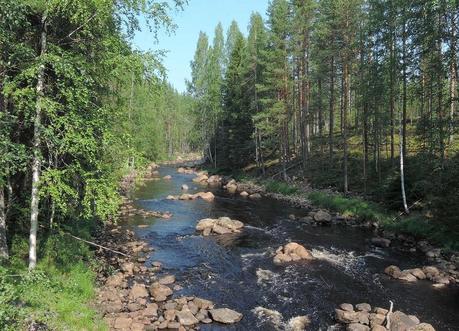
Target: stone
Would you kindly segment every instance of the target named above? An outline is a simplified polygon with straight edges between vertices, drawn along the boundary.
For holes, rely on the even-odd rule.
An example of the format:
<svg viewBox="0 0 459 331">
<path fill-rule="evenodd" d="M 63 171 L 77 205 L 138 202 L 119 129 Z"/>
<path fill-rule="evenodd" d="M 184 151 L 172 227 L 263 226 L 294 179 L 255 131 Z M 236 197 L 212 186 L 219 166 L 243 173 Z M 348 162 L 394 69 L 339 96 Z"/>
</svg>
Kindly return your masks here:
<svg viewBox="0 0 459 331">
<path fill-rule="evenodd" d="M 195 318 L 195 317 L 191 312 L 191 311 L 185 309 L 185 310 L 180 311 L 176 312 L 177 318 L 180 324 L 186 326 L 190 326 L 199 323 L 199 320 Z"/>
<path fill-rule="evenodd" d="M 435 248 L 437 249 L 432 249 L 426 252 L 426 256 L 430 258 L 436 258 L 441 256 L 441 249 L 439 248 Z"/>
<path fill-rule="evenodd" d="M 424 272 L 419 268 L 415 268 L 413 269 L 409 269 L 408 271 L 418 279 L 422 280 L 426 278 L 426 276 Z"/>
<path fill-rule="evenodd" d="M 354 312 L 354 308 L 352 304 L 347 303 L 343 303 L 339 305 L 340 309 L 345 311 Z"/>
<path fill-rule="evenodd" d="M 367 303 L 360 303 L 356 305 L 356 309 L 359 311 L 370 312 L 371 310 L 371 305 L 370 305 Z"/>
<path fill-rule="evenodd" d="M 400 311 L 396 311 L 390 315 L 390 331 L 405 331 L 411 327 L 413 327 L 417 325 L 409 316 Z"/>
<path fill-rule="evenodd" d="M 435 283 L 440 284 L 448 285 L 450 282 L 449 277 L 440 275 L 439 275 L 435 277 L 434 276 L 433 280 Z"/>
<path fill-rule="evenodd" d="M 371 329 L 367 326 L 362 324 L 356 323 L 350 323 L 352 324 L 348 324 L 346 328 L 346 331 L 368 331 Z"/>
<path fill-rule="evenodd" d="M 369 315 L 370 326 L 373 327 L 377 325 L 383 325 L 384 322 L 386 318 L 384 314 L 373 313 Z"/>
<path fill-rule="evenodd" d="M 208 181 L 208 176 L 204 174 L 202 174 L 198 176 L 194 178 L 193 177 L 193 182 L 198 183 L 202 183 Z"/>
<path fill-rule="evenodd" d="M 290 331 L 302 331 L 306 330 L 306 329 L 310 323 L 310 320 L 308 316 L 298 316 L 291 318 L 288 322 L 287 329 Z"/>
<path fill-rule="evenodd" d="M 172 176 L 171 175 L 167 175 L 162 178 L 165 180 L 171 180 L 172 178 Z"/>
<path fill-rule="evenodd" d="M 123 272 L 129 274 L 127 275 L 132 275 L 134 270 L 134 263 L 130 262 L 126 262 L 121 265 L 121 270 L 122 268 Z"/>
<path fill-rule="evenodd" d="M 166 310 L 163 314 L 165 319 L 169 321 L 171 321 L 175 320 L 176 314 L 176 310 L 174 309 L 170 309 Z"/>
<path fill-rule="evenodd" d="M 155 303 L 149 303 L 151 304 L 147 304 L 147 306 L 145 310 L 143 311 L 143 315 L 147 317 L 156 317 L 158 314 L 158 305 Z"/>
<path fill-rule="evenodd" d="M 422 269 L 422 270 L 425 274 L 428 279 L 432 279 L 440 274 L 440 272 L 437 267 L 433 266 L 424 266 Z"/>
<path fill-rule="evenodd" d="M 391 242 L 391 240 L 386 238 L 379 237 L 375 237 L 371 239 L 371 243 L 376 246 L 382 247 L 386 248 L 390 246 Z"/>
<path fill-rule="evenodd" d="M 218 224 L 214 224 L 212 228 L 212 231 L 217 234 L 221 235 L 222 234 L 226 234 L 231 233 L 233 232 L 229 229 L 225 227 L 221 226 Z"/>
<path fill-rule="evenodd" d="M 243 316 L 242 314 L 230 309 L 226 308 L 221 308 L 217 309 L 213 309 L 209 311 L 210 314 L 213 320 L 222 323 L 226 324 L 230 324 L 235 323 L 241 320 Z"/>
<path fill-rule="evenodd" d="M 289 255 L 281 253 L 280 253 L 276 255 L 275 254 L 273 261 L 276 264 L 280 264 L 292 261 L 292 259 Z"/>
<path fill-rule="evenodd" d="M 176 280 L 174 275 L 167 275 L 162 277 L 158 280 L 159 284 L 164 285 L 170 285 L 174 283 L 175 283 Z"/>
<path fill-rule="evenodd" d="M 127 317 L 119 317 L 114 320 L 114 324 L 113 326 L 115 329 L 128 330 L 130 327 L 132 323 L 132 319 Z"/>
<path fill-rule="evenodd" d="M 196 230 L 201 231 L 202 231 L 207 228 L 212 228 L 213 226 L 216 222 L 216 220 L 214 219 L 208 218 L 204 218 L 206 219 L 202 219 L 197 223 L 196 228 Z"/>
<path fill-rule="evenodd" d="M 233 220 L 228 217 L 221 217 L 217 220 L 217 224 L 227 228 L 233 230 L 233 231 L 238 230 L 244 227 L 244 223 L 241 222 L 237 220 Z"/>
<path fill-rule="evenodd" d="M 401 276 L 401 272 L 400 268 L 394 265 L 393 265 L 386 267 L 384 270 L 385 273 L 390 276 L 394 278 L 399 278 L 400 274 Z"/>
<path fill-rule="evenodd" d="M 193 315 L 196 315 L 198 313 L 199 309 L 196 304 L 192 301 L 189 301 L 187 305 L 189 310 L 190 310 Z"/>
<path fill-rule="evenodd" d="M 418 319 L 417 316 L 413 315 L 409 315 L 407 316 L 417 324 L 421 324 L 420 323 L 419 317 Z"/>
<path fill-rule="evenodd" d="M 154 283 L 150 288 L 150 292 L 152 296 L 155 300 L 159 302 L 164 301 L 168 298 L 167 297 L 173 294 L 173 292 L 168 286 L 157 283 Z"/>
<path fill-rule="evenodd" d="M 401 273 L 397 279 L 398 279 L 409 282 L 416 282 L 417 280 L 417 278 L 407 270 L 405 270 L 401 272 Z"/>
<path fill-rule="evenodd" d="M 194 195 L 208 202 L 212 202 L 215 198 L 214 194 L 211 192 L 201 192 Z"/>
<path fill-rule="evenodd" d="M 195 303 L 198 308 L 203 309 L 210 309 L 214 307 L 214 305 L 212 301 L 200 298 L 194 298 L 193 302 Z"/>
<path fill-rule="evenodd" d="M 139 298 L 144 298 L 148 297 L 148 292 L 144 285 L 142 284 L 134 284 L 129 293 L 129 299 L 133 301 L 137 300 Z"/>
<path fill-rule="evenodd" d="M 388 310 L 384 308 L 379 307 L 375 307 L 374 310 L 374 311 L 376 314 L 380 314 L 385 316 L 388 312 Z"/>
<path fill-rule="evenodd" d="M 189 189 L 188 185 L 186 184 L 182 184 L 181 189 L 181 190 L 186 191 Z"/>
<path fill-rule="evenodd" d="M 250 194 L 248 197 L 251 199 L 260 199 L 262 197 L 261 194 L 257 193 L 252 193 L 254 194 Z"/>
<path fill-rule="evenodd" d="M 130 303 L 127 305 L 127 309 L 131 312 L 134 312 L 139 310 L 141 309 L 141 305 L 137 303 Z"/>
<path fill-rule="evenodd" d="M 240 194 L 240 196 L 244 197 L 248 197 L 249 195 L 249 193 L 245 191 L 242 191 Z"/>
<path fill-rule="evenodd" d="M 330 214 L 329 213 L 322 210 L 318 210 L 320 211 L 315 212 L 313 218 L 316 222 L 323 223 L 327 223 L 331 222 L 332 218 Z"/>
<path fill-rule="evenodd" d="M 411 327 L 406 331 L 435 331 L 434 327 L 430 324 L 426 323 L 421 323 L 413 327 Z"/>
<path fill-rule="evenodd" d="M 335 319 L 339 322 L 347 324 L 350 323 L 354 323 L 358 322 L 359 318 L 359 317 L 358 313 L 351 311 L 347 311 L 340 309 L 335 309 Z"/>
<path fill-rule="evenodd" d="M 120 287 L 122 284 L 124 280 L 124 276 L 123 273 L 118 273 L 116 274 L 111 276 L 107 278 L 106 282 L 106 286 L 111 287 Z"/>
<path fill-rule="evenodd" d="M 179 329 L 181 326 L 179 322 L 172 321 L 171 320 L 168 324 L 167 328 L 170 329 Z"/>
<path fill-rule="evenodd" d="M 112 314 L 121 312 L 123 309 L 123 305 L 121 300 L 119 299 L 116 301 L 107 302 L 102 305 L 101 306 L 101 311 L 104 311 L 102 312 L 107 313 Z"/>
<path fill-rule="evenodd" d="M 193 196 L 189 194 L 185 193 L 181 195 L 177 198 L 180 200 L 192 200 L 193 198 Z"/>
<path fill-rule="evenodd" d="M 371 331 L 387 331 L 387 330 L 384 326 L 378 325 L 373 326 L 371 327 Z"/>
</svg>

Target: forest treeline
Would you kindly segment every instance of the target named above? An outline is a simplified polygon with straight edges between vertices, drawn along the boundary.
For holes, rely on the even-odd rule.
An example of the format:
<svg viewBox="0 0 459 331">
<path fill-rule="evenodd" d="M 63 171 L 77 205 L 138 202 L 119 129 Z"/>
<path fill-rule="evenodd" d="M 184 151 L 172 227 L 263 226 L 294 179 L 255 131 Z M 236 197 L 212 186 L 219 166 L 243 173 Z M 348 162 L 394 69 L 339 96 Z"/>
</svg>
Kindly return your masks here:
<svg viewBox="0 0 459 331">
<path fill-rule="evenodd" d="M 37 262 L 37 233 L 43 234 L 39 248 L 44 248 L 44 242 L 50 229 L 74 223 L 108 219 L 116 214 L 119 202 L 118 185 L 121 176 L 154 160 L 158 160 L 191 149 L 193 121 L 190 105 L 190 97 L 179 93 L 168 84 L 161 61 L 163 55 L 161 51 L 139 52 L 130 45 L 134 33 L 140 29 L 142 16 L 152 32 L 152 38 L 161 28 L 171 32 L 175 27 L 170 17 L 171 11 L 181 9 L 186 1 L 177 0 L 168 4 L 145 0 L 123 1 L 18 1 L 0 0 L 0 258 L 8 258 L 8 247 L 29 237 L 29 268 L 34 268 Z"/>
<path fill-rule="evenodd" d="M 408 211 L 418 209 L 457 236 L 459 232 L 457 206 L 459 201 L 457 123 L 458 88 L 457 83 L 457 45 L 459 6 L 458 1 L 352 0 L 272 0 L 269 4 L 265 20 L 259 13 L 253 13 L 246 38 L 234 21 L 224 38 L 221 25 L 216 27 L 212 42 L 205 33 L 200 33 L 194 58 L 191 64 L 192 76 L 188 88 L 195 101 L 195 112 L 200 113 L 200 140 L 205 147 L 207 158 L 217 168 L 235 169 L 256 167 L 261 174 L 274 163 L 285 179 L 289 179 L 289 169 L 300 168 L 309 182 L 320 187 L 333 187 L 345 192 L 359 192 L 383 202 L 391 208 Z"/>
</svg>

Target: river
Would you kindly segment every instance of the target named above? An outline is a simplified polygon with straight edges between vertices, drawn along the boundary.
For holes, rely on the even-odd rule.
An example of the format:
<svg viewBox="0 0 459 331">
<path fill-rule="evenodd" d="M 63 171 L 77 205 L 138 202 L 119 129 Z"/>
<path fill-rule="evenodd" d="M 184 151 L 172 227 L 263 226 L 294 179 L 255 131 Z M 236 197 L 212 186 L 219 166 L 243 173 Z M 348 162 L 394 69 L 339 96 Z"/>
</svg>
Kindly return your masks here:
<svg viewBox="0 0 459 331">
<path fill-rule="evenodd" d="M 393 249 L 382 249 L 370 245 L 371 231 L 345 226 L 318 227 L 290 220 L 287 215 L 294 214 L 300 216 L 307 214 L 307 210 L 295 209 L 283 203 L 267 198 L 252 200 L 229 194 L 218 188 L 205 188 L 192 182 L 194 175 L 178 174 L 174 166 L 164 166 L 159 169 L 161 176 L 171 175 L 172 179 L 149 182 L 135 191 L 132 196 L 136 205 L 147 210 L 171 211 L 173 215 L 171 219 L 167 220 L 134 216 L 127 220 L 125 226 L 132 228 L 139 237 L 151 244 L 155 251 L 146 263 L 147 267 L 155 260 L 164 264 L 164 272 L 174 274 L 184 289 L 173 295 L 192 295 L 212 300 L 220 307 L 227 307 L 243 313 L 244 317 L 239 323 L 229 326 L 214 324 L 200 326 L 202 330 L 283 330 L 289 318 L 300 315 L 309 315 L 312 322 L 309 330 L 326 330 L 333 323 L 334 308 L 344 302 L 355 303 L 366 302 L 372 305 L 388 308 L 390 299 L 394 302 L 394 309 L 415 315 L 424 322 L 430 323 L 438 330 L 458 330 L 459 320 L 459 289 L 454 284 L 442 289 L 434 289 L 430 281 L 419 281 L 415 283 L 403 283 L 381 274 L 385 267 L 392 264 L 405 268 L 421 266 L 427 264 L 422 256 Z M 201 237 L 195 231 L 196 222 L 202 218 L 226 216 L 242 221 L 246 225 L 242 233 L 235 235 Z M 317 259 L 309 262 L 279 266 L 272 263 L 272 253 L 280 246 L 293 240 L 305 246 Z M 181 184 L 187 184 L 190 188 L 189 192 L 211 191 L 217 196 L 212 203 L 201 200 L 183 201 L 166 200 L 166 196 L 181 194 Z M 261 307 L 275 311 L 277 318 L 269 318 L 258 313 Z"/>
</svg>

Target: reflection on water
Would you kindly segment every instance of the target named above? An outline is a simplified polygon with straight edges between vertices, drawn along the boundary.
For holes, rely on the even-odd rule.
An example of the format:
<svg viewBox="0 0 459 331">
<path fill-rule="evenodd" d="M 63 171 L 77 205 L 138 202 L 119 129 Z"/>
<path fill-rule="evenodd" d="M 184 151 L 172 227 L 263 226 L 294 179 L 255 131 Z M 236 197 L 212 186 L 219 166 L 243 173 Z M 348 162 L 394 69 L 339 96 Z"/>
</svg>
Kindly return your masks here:
<svg viewBox="0 0 459 331">
<path fill-rule="evenodd" d="M 180 195 L 182 184 L 188 184 L 190 193 L 207 190 L 192 181 L 193 175 L 178 174 L 172 167 L 159 168 L 161 176 L 172 175 L 172 180 L 162 180 L 148 183 L 136 191 L 133 197 L 137 205 L 148 210 L 170 211 L 174 216 L 169 220 L 133 217 L 126 223 L 157 250 L 147 263 L 157 260 L 162 261 L 167 271 L 175 274 L 180 284 L 186 288 L 179 293 L 212 299 L 217 305 L 230 307 L 244 314 L 243 320 L 235 325 L 227 326 L 213 324 L 201 326 L 202 330 L 284 330 L 290 318 L 301 315 L 309 315 L 312 321 L 311 330 L 326 330 L 333 322 L 333 311 L 336 306 L 344 302 L 356 303 L 363 302 L 387 308 L 390 300 L 394 301 L 395 308 L 417 316 L 422 320 L 436 326 L 437 330 L 456 330 L 459 322 L 458 288 L 453 286 L 442 289 L 434 289 L 428 281 L 408 284 L 389 279 L 379 273 L 388 265 L 395 264 L 405 268 L 422 264 L 422 258 L 391 250 L 382 250 L 369 245 L 367 239 L 371 234 L 361 229 L 337 226 L 327 227 L 316 227 L 287 219 L 292 212 L 301 217 L 307 213 L 270 199 L 250 200 L 237 196 L 231 196 L 216 188 L 211 189 L 217 197 L 212 204 L 201 200 L 187 201 L 176 201 L 166 200 L 166 195 Z M 199 218 L 227 216 L 244 222 L 246 226 L 242 233 L 222 236 L 201 237 L 196 234 L 194 227 Z M 279 246 L 290 241 L 296 241 L 312 251 L 316 260 L 283 266 L 273 265 L 272 254 Z"/>
</svg>

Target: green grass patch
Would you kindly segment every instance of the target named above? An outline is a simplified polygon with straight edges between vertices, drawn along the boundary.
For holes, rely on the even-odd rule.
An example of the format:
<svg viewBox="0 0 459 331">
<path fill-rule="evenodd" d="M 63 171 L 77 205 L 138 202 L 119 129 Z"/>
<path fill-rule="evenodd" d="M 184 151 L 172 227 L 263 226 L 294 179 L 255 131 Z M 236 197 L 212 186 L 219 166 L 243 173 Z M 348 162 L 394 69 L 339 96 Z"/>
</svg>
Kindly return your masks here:
<svg viewBox="0 0 459 331">
<path fill-rule="evenodd" d="M 25 258 L 27 254 L 27 243 L 23 240 L 15 240 L 12 249 L 12 255 L 8 264 L 0 267 L 0 330 L 24 330 L 31 321 L 35 321 L 46 324 L 51 330 L 109 330 L 100 316 L 90 304 L 95 296 L 95 266 L 90 262 L 94 257 L 85 244 L 73 240 L 66 236 L 56 234 L 48 237 L 41 244 L 40 259 L 37 268 L 32 272 L 28 272 Z"/>
<path fill-rule="evenodd" d="M 354 217 L 360 220 L 374 221 L 384 223 L 389 222 L 391 218 L 390 215 L 384 212 L 381 207 L 374 203 L 358 198 L 350 198 L 339 195 L 335 195 L 316 191 L 318 192 L 313 192 L 308 195 L 308 199 L 314 204 L 320 207 L 338 212 L 344 216 Z"/>
<path fill-rule="evenodd" d="M 287 183 L 285 182 L 273 180 L 270 180 L 263 183 L 267 191 L 270 192 L 277 193 L 285 195 L 292 195 L 298 193 L 299 189 L 295 186 Z"/>
</svg>

